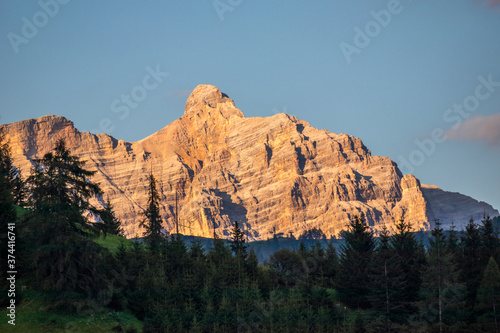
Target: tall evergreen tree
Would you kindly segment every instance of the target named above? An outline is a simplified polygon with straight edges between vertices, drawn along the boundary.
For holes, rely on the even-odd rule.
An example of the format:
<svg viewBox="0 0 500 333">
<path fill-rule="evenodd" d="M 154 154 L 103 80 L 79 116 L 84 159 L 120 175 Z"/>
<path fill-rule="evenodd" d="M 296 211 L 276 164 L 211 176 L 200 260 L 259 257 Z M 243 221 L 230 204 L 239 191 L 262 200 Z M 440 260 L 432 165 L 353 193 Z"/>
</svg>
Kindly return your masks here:
<svg viewBox="0 0 500 333">
<path fill-rule="evenodd" d="M 486 267 L 490 257 L 494 257 L 496 261 L 499 258 L 500 242 L 498 235 L 498 231 L 494 227 L 492 219 L 487 215 L 481 222 L 479 229 L 481 240 L 480 258 L 482 266 Z"/>
<path fill-rule="evenodd" d="M 238 281 L 238 287 L 240 287 L 242 282 L 243 277 L 245 272 L 247 253 L 245 242 L 245 236 L 242 230 L 241 230 L 237 221 L 235 221 L 233 225 L 232 233 L 232 237 L 230 247 L 235 256 L 236 265 L 235 265 Z"/>
<path fill-rule="evenodd" d="M 326 284 L 326 288 L 334 288 L 335 284 L 336 276 L 338 269 L 338 257 L 336 249 L 334 245 L 330 241 L 327 246 L 325 254 L 326 258 L 325 272 Z"/>
<path fill-rule="evenodd" d="M 148 204 L 147 208 L 144 213 L 145 218 L 143 220 L 139 225 L 145 229 L 143 235 L 146 241 L 152 249 L 157 250 L 160 244 L 164 238 L 162 232 L 162 220 L 160 215 L 160 211 L 159 207 L 160 203 L 160 198 L 159 193 L 157 189 L 156 180 L 152 172 L 151 172 L 148 178 L 149 182 L 148 200 Z"/>
<path fill-rule="evenodd" d="M 257 255 L 253 249 L 251 249 L 248 256 L 246 263 L 247 276 L 249 277 L 250 281 L 254 282 L 257 280 L 258 276 L 258 264 L 259 264 Z"/>
<path fill-rule="evenodd" d="M 464 235 L 461 238 L 461 244 L 463 256 L 460 265 L 462 277 L 461 280 L 466 286 L 466 307 L 469 315 L 468 322 L 475 320 L 474 311 L 477 304 L 477 292 L 481 279 L 483 268 L 481 264 L 481 238 L 479 229 L 476 223 L 471 218 L 466 226 Z"/>
<path fill-rule="evenodd" d="M 440 222 L 436 220 L 429 246 L 427 262 L 423 271 L 423 286 L 422 290 L 423 304 L 422 314 L 428 323 L 437 323 L 440 332 L 442 332 L 445 324 L 450 324 L 456 321 L 459 315 L 458 310 L 464 306 L 462 302 L 464 295 L 463 287 L 459 282 L 459 273 L 454 254 L 448 247 L 449 243 L 446 238 Z"/>
<path fill-rule="evenodd" d="M 389 232 L 384 224 L 378 240 L 378 245 L 373 257 L 370 267 L 370 299 L 374 310 L 379 314 L 386 319 L 385 324 L 385 329 L 390 332 L 391 323 L 394 319 L 394 310 L 396 306 L 394 300 L 398 297 L 397 293 L 404 282 L 401 268 L 394 250 L 391 246 Z"/>
<path fill-rule="evenodd" d="M 401 272 L 402 283 L 396 288 L 394 288 L 395 294 L 393 302 L 395 308 L 393 312 L 397 322 L 406 322 L 411 314 L 415 313 L 417 309 L 416 303 L 419 298 L 419 291 L 422 283 L 421 268 L 425 260 L 425 253 L 422 247 L 417 241 L 414 234 L 412 233 L 410 224 L 401 219 L 396 225 L 396 233 L 390 239 L 390 244 L 395 253 L 395 257 L 399 264 Z"/>
<path fill-rule="evenodd" d="M 457 269 L 460 270 L 460 262 L 463 255 L 459 238 L 458 232 L 457 232 L 455 224 L 452 222 L 449 227 L 447 240 L 446 244 L 446 248 L 452 255 L 453 264 L 457 265 Z"/>
<path fill-rule="evenodd" d="M 91 232 L 96 231 L 89 219 L 84 216 L 85 213 L 97 213 L 97 209 L 88 202 L 90 198 L 100 195 L 101 191 L 98 185 L 89 181 L 89 178 L 93 176 L 95 172 L 84 169 L 85 162 L 80 160 L 77 156 L 73 156 L 66 147 L 65 141 L 61 139 L 56 144 L 54 152 L 46 153 L 42 159 L 36 159 L 32 173 L 26 181 L 30 187 L 30 204 L 36 213 L 54 213 L 63 214 L 67 217 L 62 225 L 57 227 L 63 228 L 60 232 L 68 230 L 81 235 L 87 235 Z"/>
<path fill-rule="evenodd" d="M 105 208 L 99 211 L 99 215 L 102 221 L 99 226 L 100 226 L 105 238 L 107 233 L 114 235 L 118 235 L 122 233 L 121 223 L 119 219 L 116 218 L 113 208 L 110 201 L 108 197 Z"/>
<path fill-rule="evenodd" d="M 89 292 L 97 289 L 100 282 L 105 277 L 97 271 L 99 256 L 102 249 L 94 242 L 90 238 L 96 235 L 97 231 L 89 219 L 89 213 L 96 213 L 97 209 L 90 204 L 89 200 L 101 193 L 99 186 L 88 180 L 95 172 L 84 169 L 84 162 L 77 157 L 72 155 L 66 147 L 64 140 L 59 140 L 56 144 L 54 151 L 46 154 L 40 159 L 35 160 L 35 165 L 27 181 L 30 194 L 30 204 L 34 213 L 26 218 L 35 248 L 32 258 L 38 283 L 43 289 L 56 290 L 77 290 Z"/>
<path fill-rule="evenodd" d="M 500 270 L 494 258 L 490 257 L 487 265 L 483 274 L 483 277 L 478 292 L 479 307 L 482 315 L 479 321 L 486 323 L 488 328 L 490 331 L 499 332 L 498 321 L 498 306 L 500 302 Z"/>
<path fill-rule="evenodd" d="M 232 231 L 232 236 L 230 246 L 231 249 L 236 256 L 241 256 L 246 259 L 247 254 L 246 250 L 247 246 L 245 244 L 245 237 L 244 233 L 239 226 L 238 222 L 234 220 Z"/>
<path fill-rule="evenodd" d="M 336 287 L 341 301 L 352 308 L 358 308 L 365 309 L 370 307 L 368 281 L 369 283 L 369 269 L 375 249 L 375 241 L 372 232 L 366 222 L 363 213 L 360 217 L 356 216 L 351 220 L 346 231 L 342 234 L 345 240 L 345 244 L 341 248 Z"/>
<path fill-rule="evenodd" d="M 17 216 L 14 204 L 14 198 L 13 193 L 14 189 L 12 177 L 13 169 L 9 146 L 4 137 L 2 130 L 0 128 L 0 245 L 0 267 L 2 267 L 0 274 L 0 289 L 5 291 L 8 290 L 6 277 L 8 254 L 15 255 L 14 251 L 8 252 L 8 231 L 14 231 L 14 236 L 16 233 L 15 227 L 9 228 L 9 223 L 15 223 Z M 0 298 L 0 305 L 5 305 L 7 300 L 7 292 L 3 292 Z"/>
</svg>

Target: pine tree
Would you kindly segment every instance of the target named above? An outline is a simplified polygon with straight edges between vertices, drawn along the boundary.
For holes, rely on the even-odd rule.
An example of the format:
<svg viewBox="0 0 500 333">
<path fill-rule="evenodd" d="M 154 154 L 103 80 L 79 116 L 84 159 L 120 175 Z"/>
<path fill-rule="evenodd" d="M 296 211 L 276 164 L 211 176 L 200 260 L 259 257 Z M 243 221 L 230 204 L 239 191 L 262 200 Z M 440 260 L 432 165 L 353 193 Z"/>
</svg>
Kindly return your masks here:
<svg viewBox="0 0 500 333">
<path fill-rule="evenodd" d="M 232 251 L 237 257 L 239 255 L 246 259 L 247 253 L 246 251 L 247 245 L 245 245 L 245 237 L 244 233 L 239 226 L 238 222 L 236 220 L 233 224 L 232 233 L 232 239 L 231 237 L 230 247 Z"/>
<path fill-rule="evenodd" d="M 13 231 L 15 236 L 15 225 L 9 229 L 9 223 L 15 223 L 17 218 L 16 210 L 14 204 L 14 199 L 13 194 L 14 188 L 12 178 L 13 168 L 9 145 L 5 141 L 2 129 L 0 129 L 0 245 L 0 267 L 2 267 L 0 274 L 0 289 L 4 291 L 8 290 L 6 276 L 8 264 L 8 255 L 16 253 L 9 253 L 8 238 L 8 232 Z M 7 292 L 3 292 L 0 298 L 0 305 L 6 305 L 7 299 Z"/>
<path fill-rule="evenodd" d="M 481 279 L 481 275 L 484 268 L 481 264 L 481 238 L 478 226 L 471 218 L 466 226 L 464 235 L 461 238 L 461 246 L 463 255 L 460 266 L 462 275 L 461 280 L 466 285 L 466 304 L 467 312 L 469 316 L 468 322 L 475 320 L 474 311 L 477 304 L 477 292 Z"/>
<path fill-rule="evenodd" d="M 220 302 L 223 289 L 233 285 L 234 281 L 233 277 L 234 261 L 230 249 L 225 245 L 223 240 L 219 239 L 214 239 L 212 248 L 210 250 L 207 254 L 207 260 L 210 268 L 207 280 L 208 294 L 207 296 L 210 300 L 210 305 L 216 307 Z"/>
<path fill-rule="evenodd" d="M 393 300 L 394 308 L 394 320 L 401 323 L 407 322 L 411 314 L 415 313 L 417 309 L 416 304 L 419 298 L 419 291 L 422 283 L 421 268 L 425 260 L 425 253 L 423 249 L 416 240 L 414 235 L 411 231 L 411 225 L 402 219 L 396 225 L 396 233 L 390 239 L 390 243 L 391 247 L 394 251 L 396 260 L 400 266 L 401 274 L 401 282 L 394 290 L 394 296 Z"/>
<path fill-rule="evenodd" d="M 156 250 L 159 248 L 160 244 L 164 239 L 162 232 L 162 221 L 159 208 L 160 202 L 160 198 L 159 193 L 157 189 L 156 180 L 152 172 L 148 178 L 149 182 L 148 203 L 147 208 L 144 213 L 145 218 L 143 220 L 139 225 L 145 229 L 143 235 L 146 241 L 152 250 Z"/>
<path fill-rule="evenodd" d="M 390 331 L 391 322 L 394 318 L 393 310 L 396 306 L 394 300 L 398 297 L 397 293 L 403 284 L 402 272 L 400 264 L 397 259 L 395 251 L 391 246 L 389 232 L 385 225 L 380 234 L 377 248 L 374 254 L 370 269 L 370 299 L 374 309 L 386 319 L 385 324 L 386 331 Z"/>
<path fill-rule="evenodd" d="M 243 232 L 239 227 L 238 221 L 234 221 L 232 232 L 232 237 L 230 245 L 231 250 L 235 255 L 236 265 L 238 280 L 238 285 L 240 288 L 242 280 L 245 266 L 246 266 L 247 250 L 246 251 L 247 246 L 245 244 L 245 236 Z"/>
<path fill-rule="evenodd" d="M 309 251 L 309 255 L 305 258 L 305 262 L 308 275 L 310 283 L 315 286 L 322 287 L 326 286 L 326 279 L 327 281 L 326 273 L 328 270 L 328 266 L 329 264 L 327 260 L 325 251 L 319 242 L 317 242 L 311 246 L 311 251 Z"/>
<path fill-rule="evenodd" d="M 479 231 L 481 239 L 481 243 L 480 258 L 483 267 L 486 267 L 490 257 L 494 257 L 496 261 L 498 257 L 499 259 L 500 241 L 498 237 L 498 232 L 494 227 L 492 219 L 487 215 L 482 221 Z"/>
<path fill-rule="evenodd" d="M 103 232 L 105 238 L 107 233 L 114 235 L 120 235 L 122 232 L 121 223 L 119 219 L 117 219 L 114 213 L 113 208 L 110 202 L 109 198 L 108 198 L 104 209 L 99 211 L 99 215 L 102 220 L 99 226 Z"/>
<path fill-rule="evenodd" d="M 70 232 L 86 236 L 97 231 L 91 222 L 83 214 L 88 212 L 96 214 L 98 210 L 89 203 L 90 198 L 101 195 L 101 191 L 98 185 L 89 181 L 89 178 L 93 176 L 95 172 L 84 169 L 85 162 L 80 160 L 77 156 L 73 156 L 66 147 L 65 141 L 61 139 L 56 144 L 54 152 L 46 153 L 42 159 L 36 159 L 32 173 L 27 180 L 30 191 L 30 204 L 36 213 L 63 214 L 65 217 L 58 226 L 60 233 L 66 232 Z"/>
<path fill-rule="evenodd" d="M 422 312 L 427 322 L 432 323 L 437 323 L 441 333 L 445 324 L 450 324 L 456 321 L 458 315 L 457 311 L 463 307 L 462 301 L 464 296 L 464 288 L 459 282 L 459 273 L 454 254 L 448 248 L 448 243 L 440 222 L 436 220 L 429 246 L 427 263 L 424 267 L 423 275 L 422 302 L 423 307 Z"/>
<path fill-rule="evenodd" d="M 208 267 L 206 255 L 200 240 L 193 240 L 190 245 L 189 252 L 190 261 L 189 274 L 191 275 L 192 281 L 193 290 L 198 292 L 197 296 L 200 297 L 199 293 L 203 288 L 206 275 Z M 202 301 L 198 299 L 199 303 Z"/>
<path fill-rule="evenodd" d="M 336 249 L 330 241 L 327 246 L 326 253 L 325 252 L 326 258 L 326 265 L 325 270 L 326 286 L 328 288 L 334 288 L 336 276 L 338 268 L 338 257 Z"/>
<path fill-rule="evenodd" d="M 370 307 L 368 281 L 369 283 L 369 269 L 375 249 L 375 241 L 373 235 L 365 221 L 364 215 L 359 216 L 361 217 L 356 216 L 351 220 L 347 230 L 343 235 L 345 239 L 345 243 L 341 248 L 336 287 L 339 295 L 339 299 L 349 307 L 365 309 Z"/>
<path fill-rule="evenodd" d="M 258 258 L 254 250 L 255 249 L 250 249 L 250 250 L 246 263 L 247 276 L 249 277 L 250 281 L 254 282 L 257 280 L 258 276 L 258 267 L 259 261 L 258 263 Z"/>
<path fill-rule="evenodd" d="M 459 242 L 459 238 L 457 233 L 455 224 L 452 221 L 449 228 L 446 246 L 447 250 L 451 252 L 454 256 L 457 261 L 456 263 L 457 263 L 460 255 L 461 255 L 461 251 Z"/>
<path fill-rule="evenodd" d="M 64 140 L 59 140 L 53 152 L 45 154 L 43 158 L 35 160 L 35 165 L 27 181 L 29 186 L 30 202 L 33 213 L 27 217 L 25 221 L 28 225 L 27 229 L 32 230 L 31 239 L 35 249 L 31 256 L 35 270 L 37 283 L 44 289 L 53 290 L 73 290 L 89 292 L 96 289 L 105 277 L 102 272 L 98 272 L 99 266 L 98 262 L 103 249 L 90 239 L 96 235 L 98 231 L 88 217 L 88 213 L 97 213 L 97 209 L 90 204 L 88 200 L 101 194 L 99 186 L 88 180 L 95 172 L 84 169 L 84 162 L 77 157 L 72 155 L 66 147 Z"/>
<path fill-rule="evenodd" d="M 497 319 L 498 305 L 500 301 L 500 270 L 494 258 L 490 257 L 487 265 L 483 274 L 483 277 L 478 292 L 478 297 L 480 310 L 482 310 L 482 316 L 479 321 L 487 323 L 491 331 L 498 332 L 498 321 Z"/>
</svg>

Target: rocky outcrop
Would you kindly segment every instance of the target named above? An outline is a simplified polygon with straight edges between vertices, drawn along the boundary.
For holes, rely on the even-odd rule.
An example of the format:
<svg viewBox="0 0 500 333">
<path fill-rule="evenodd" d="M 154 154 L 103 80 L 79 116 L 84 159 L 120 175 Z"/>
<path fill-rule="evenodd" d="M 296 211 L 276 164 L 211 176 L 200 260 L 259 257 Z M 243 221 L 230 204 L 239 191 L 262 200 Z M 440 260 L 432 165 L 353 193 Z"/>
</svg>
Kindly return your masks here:
<svg viewBox="0 0 500 333">
<path fill-rule="evenodd" d="M 354 215 L 365 214 L 370 225 L 376 232 L 385 224 L 392 231 L 396 221 L 402 218 L 412 223 L 414 229 L 428 229 L 433 218 L 448 213 L 446 209 L 435 210 L 436 201 L 446 206 L 456 199 L 438 199 L 412 175 L 403 176 L 393 161 L 386 157 L 373 156 L 359 138 L 316 129 L 306 122 L 284 113 L 264 118 L 246 118 L 229 97 L 212 85 L 199 85 L 188 98 L 183 116 L 156 133 L 138 142 L 125 142 L 104 134 L 82 133 L 75 129 L 72 122 L 62 117 L 50 116 L 27 120 L 2 126 L 11 144 L 15 163 L 25 172 L 29 171 L 32 159 L 39 157 L 52 149 L 57 139 L 64 138 L 72 151 L 86 161 L 87 168 L 98 171 L 93 180 L 99 182 L 105 194 L 109 198 L 123 224 L 127 236 L 143 235 L 138 226 L 147 201 L 147 175 L 152 171 L 158 180 L 162 202 L 161 211 L 166 231 L 174 231 L 176 190 L 179 198 L 180 233 L 210 237 L 214 232 L 222 237 L 229 236 L 231 222 L 238 220 L 251 240 L 266 239 L 276 233 L 297 234 L 314 227 L 320 227 L 328 236 L 337 235 Z M 493 208 L 489 206 L 490 215 L 495 215 Z"/>
</svg>

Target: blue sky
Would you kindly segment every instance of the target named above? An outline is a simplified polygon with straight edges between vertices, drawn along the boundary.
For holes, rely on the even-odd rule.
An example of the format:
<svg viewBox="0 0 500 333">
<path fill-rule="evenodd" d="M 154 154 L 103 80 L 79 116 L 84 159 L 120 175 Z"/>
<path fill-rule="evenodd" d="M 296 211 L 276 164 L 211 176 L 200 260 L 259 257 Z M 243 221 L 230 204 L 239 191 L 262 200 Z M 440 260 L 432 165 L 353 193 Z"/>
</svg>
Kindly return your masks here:
<svg viewBox="0 0 500 333">
<path fill-rule="evenodd" d="M 246 0 L 168 1 L 102 1 L 52 0 L 30 1 L 0 0 L 0 123 L 8 123 L 49 114 L 61 115 L 71 119 L 79 130 L 108 133 L 119 139 L 134 141 L 144 138 L 182 116 L 187 95 L 199 84 L 214 84 L 231 97 L 246 116 L 270 116 L 278 112 L 286 112 L 308 121 L 315 127 L 338 133 L 347 133 L 361 138 L 374 155 L 385 155 L 396 161 L 404 173 L 413 173 L 424 183 L 437 185 L 446 190 L 461 192 L 500 208 L 500 83 L 500 6 L 489 0 L 405 1 L 250 1 Z M 122 95 L 132 96 L 128 103 L 122 100 Z M 150 74 L 160 72 L 155 80 Z"/>
</svg>

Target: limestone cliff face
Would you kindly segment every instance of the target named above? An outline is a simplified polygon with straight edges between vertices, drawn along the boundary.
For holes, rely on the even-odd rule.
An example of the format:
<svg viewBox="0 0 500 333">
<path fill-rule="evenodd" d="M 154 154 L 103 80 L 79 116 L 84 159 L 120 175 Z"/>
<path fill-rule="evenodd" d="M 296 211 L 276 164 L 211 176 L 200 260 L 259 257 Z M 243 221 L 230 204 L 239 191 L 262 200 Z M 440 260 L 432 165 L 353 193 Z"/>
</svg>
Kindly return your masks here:
<svg viewBox="0 0 500 333">
<path fill-rule="evenodd" d="M 412 223 L 414 230 L 429 229 L 431 220 L 447 213 L 446 209 L 435 209 L 436 202 L 447 207 L 453 204 L 445 194 L 438 198 L 411 175 L 403 176 L 393 161 L 386 157 L 373 156 L 359 138 L 312 128 L 309 123 L 285 114 L 280 114 L 264 118 L 246 118 L 230 98 L 212 85 L 199 85 L 187 100 L 184 115 L 163 129 L 140 141 L 130 143 L 102 134 L 82 133 L 75 129 L 72 122 L 62 117 L 50 116 L 27 120 L 2 126 L 11 144 L 15 164 L 27 174 L 33 159 L 41 156 L 52 149 L 57 139 L 64 138 L 69 148 L 87 162 L 87 168 L 98 172 L 93 180 L 99 183 L 122 221 L 127 236 L 143 235 L 138 225 L 147 202 L 147 176 L 151 170 L 157 178 L 162 199 L 161 211 L 166 231 L 174 231 L 175 194 L 178 190 L 180 233 L 211 237 L 214 231 L 221 237 L 229 236 L 231 223 L 236 220 L 240 222 L 251 240 L 266 239 L 276 233 L 293 233 L 297 236 L 305 229 L 320 227 L 328 236 L 337 235 L 354 215 L 364 213 L 374 230 L 379 230 L 385 223 L 391 231 L 396 221 L 402 218 Z M 499 214 L 490 206 L 485 204 L 480 207 L 492 215 Z M 477 208 L 471 200 L 469 208 Z"/>
</svg>

